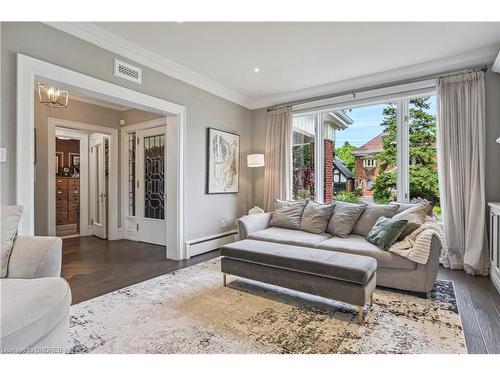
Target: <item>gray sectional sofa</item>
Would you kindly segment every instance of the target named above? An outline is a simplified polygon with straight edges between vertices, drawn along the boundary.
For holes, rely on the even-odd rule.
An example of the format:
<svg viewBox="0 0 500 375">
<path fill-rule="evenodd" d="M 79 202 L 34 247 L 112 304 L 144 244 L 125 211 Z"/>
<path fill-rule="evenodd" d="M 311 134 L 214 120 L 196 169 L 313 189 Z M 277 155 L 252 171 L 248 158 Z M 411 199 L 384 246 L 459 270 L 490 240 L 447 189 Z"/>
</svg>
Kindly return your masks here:
<svg viewBox="0 0 500 375">
<path fill-rule="evenodd" d="M 408 259 L 377 247 L 366 240 L 364 236 L 352 233 L 345 238 L 334 236 L 327 233 L 316 234 L 300 230 L 270 226 L 272 212 L 245 216 L 239 219 L 239 235 L 242 240 L 246 239 L 299 246 L 301 247 L 327 250 L 344 253 L 363 255 L 377 259 L 377 270 L 376 285 L 415 292 L 422 296 L 432 289 L 437 277 L 441 247 L 438 238 L 432 238 L 430 255 L 427 264 L 418 264 Z"/>
</svg>

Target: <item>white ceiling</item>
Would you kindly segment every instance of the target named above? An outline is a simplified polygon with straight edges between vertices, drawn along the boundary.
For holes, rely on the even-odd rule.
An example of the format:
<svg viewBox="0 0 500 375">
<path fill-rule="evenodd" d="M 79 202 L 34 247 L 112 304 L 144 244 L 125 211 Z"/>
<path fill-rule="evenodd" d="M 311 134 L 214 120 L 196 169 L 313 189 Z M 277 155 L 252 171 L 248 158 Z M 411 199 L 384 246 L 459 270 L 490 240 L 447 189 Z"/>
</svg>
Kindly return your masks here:
<svg viewBox="0 0 500 375">
<path fill-rule="evenodd" d="M 249 107 L 265 106 L 284 99 L 323 92 L 313 88 L 328 85 L 328 90 L 332 90 L 332 84 L 361 77 L 442 60 L 450 62 L 449 58 L 472 53 L 473 57 L 463 56 L 453 60 L 455 66 L 478 62 L 492 62 L 500 47 L 500 23 L 273 23 L 152 23 L 107 22 L 82 25 L 95 31 L 104 29 L 107 37 L 123 38 L 140 50 L 144 49 L 156 56 L 181 66 L 193 77 L 211 82 L 213 86 L 219 85 L 219 91 L 227 89 L 233 96 L 239 95 L 239 102 L 246 101 Z M 254 67 L 259 67 L 260 73 L 254 73 Z"/>
</svg>

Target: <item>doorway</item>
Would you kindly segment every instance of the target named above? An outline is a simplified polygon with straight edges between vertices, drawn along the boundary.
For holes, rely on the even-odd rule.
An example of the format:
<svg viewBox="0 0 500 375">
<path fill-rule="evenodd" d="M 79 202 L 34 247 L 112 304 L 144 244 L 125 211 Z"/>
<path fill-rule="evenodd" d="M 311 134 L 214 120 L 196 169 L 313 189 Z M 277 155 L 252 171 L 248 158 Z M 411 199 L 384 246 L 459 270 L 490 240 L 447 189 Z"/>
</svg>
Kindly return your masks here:
<svg viewBox="0 0 500 375">
<path fill-rule="evenodd" d="M 166 145 L 170 155 L 166 162 L 167 180 L 167 194 L 170 198 L 166 205 L 166 217 L 172 218 L 164 230 L 167 234 L 166 258 L 177 260 L 186 257 L 184 246 L 184 214 L 185 210 L 184 187 L 186 131 L 186 107 L 129 89 L 24 55 L 17 54 L 17 120 L 16 189 L 17 203 L 24 206 L 23 216 L 19 225 L 19 235 L 33 235 L 35 231 L 34 190 L 36 154 L 34 145 L 37 136 L 34 131 L 34 98 L 33 91 L 38 81 L 64 88 L 81 95 L 85 95 L 144 110 L 163 114 L 167 119 L 167 128 Z M 109 204 L 108 233 L 110 239 L 123 238 L 122 227 L 118 232 L 119 214 L 118 194 L 112 200 L 114 189 L 110 188 Z M 116 147 L 114 151 L 110 151 L 110 163 L 118 162 L 118 151 Z M 112 175 L 113 168 L 110 168 L 110 186 L 113 186 L 113 179 L 118 177 Z M 55 162 L 52 157 L 50 165 Z M 114 137 L 118 134 L 111 136 L 112 142 Z"/>
</svg>

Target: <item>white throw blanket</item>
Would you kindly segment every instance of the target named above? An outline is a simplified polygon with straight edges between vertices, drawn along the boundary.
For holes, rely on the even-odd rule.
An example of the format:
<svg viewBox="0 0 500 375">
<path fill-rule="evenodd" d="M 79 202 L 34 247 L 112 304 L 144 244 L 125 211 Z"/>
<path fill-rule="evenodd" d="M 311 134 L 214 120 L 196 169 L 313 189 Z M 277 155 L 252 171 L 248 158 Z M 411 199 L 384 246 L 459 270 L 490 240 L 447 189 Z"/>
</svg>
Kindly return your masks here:
<svg viewBox="0 0 500 375">
<path fill-rule="evenodd" d="M 448 249 L 445 236 L 435 218 L 427 216 L 425 222 L 417 229 L 401 241 L 393 244 L 389 249 L 391 252 L 409 259 L 420 264 L 426 264 L 429 257 L 432 237 L 435 236 L 440 241 L 441 249 L 440 259 L 447 257 Z"/>
</svg>

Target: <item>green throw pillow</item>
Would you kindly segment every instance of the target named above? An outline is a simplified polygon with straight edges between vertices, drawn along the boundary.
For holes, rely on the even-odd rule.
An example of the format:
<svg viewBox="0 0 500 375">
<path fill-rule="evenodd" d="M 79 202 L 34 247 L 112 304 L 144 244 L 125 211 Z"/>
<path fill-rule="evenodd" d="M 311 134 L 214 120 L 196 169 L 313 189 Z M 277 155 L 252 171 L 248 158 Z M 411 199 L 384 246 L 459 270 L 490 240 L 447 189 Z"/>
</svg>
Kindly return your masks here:
<svg viewBox="0 0 500 375">
<path fill-rule="evenodd" d="M 370 231 L 366 237 L 367 241 L 371 243 L 384 250 L 387 250 L 398 238 L 405 228 L 409 220 L 397 220 L 391 219 L 384 217 L 380 217 Z"/>
</svg>

